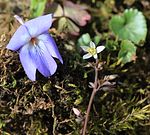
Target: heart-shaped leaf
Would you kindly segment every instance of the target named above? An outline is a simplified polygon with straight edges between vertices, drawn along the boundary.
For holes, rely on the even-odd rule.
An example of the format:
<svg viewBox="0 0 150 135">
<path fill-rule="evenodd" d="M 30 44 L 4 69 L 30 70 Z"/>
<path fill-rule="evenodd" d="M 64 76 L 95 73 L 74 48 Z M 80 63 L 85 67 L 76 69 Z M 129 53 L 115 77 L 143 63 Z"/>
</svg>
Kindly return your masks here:
<svg viewBox="0 0 150 135">
<path fill-rule="evenodd" d="M 126 9 L 123 14 L 122 16 L 113 16 L 112 19 L 111 18 L 109 25 L 110 23 L 110 28 L 120 39 L 129 40 L 137 44 L 141 41 L 144 41 L 146 37 L 147 32 L 147 28 L 146 21 L 144 16 L 141 12 L 136 9 Z"/>
<path fill-rule="evenodd" d="M 133 60 L 135 60 L 136 54 L 136 47 L 131 41 L 127 40 L 123 40 L 121 43 L 121 48 L 118 55 L 119 61 L 120 59 L 122 63 L 125 64 L 132 61 Z"/>
</svg>

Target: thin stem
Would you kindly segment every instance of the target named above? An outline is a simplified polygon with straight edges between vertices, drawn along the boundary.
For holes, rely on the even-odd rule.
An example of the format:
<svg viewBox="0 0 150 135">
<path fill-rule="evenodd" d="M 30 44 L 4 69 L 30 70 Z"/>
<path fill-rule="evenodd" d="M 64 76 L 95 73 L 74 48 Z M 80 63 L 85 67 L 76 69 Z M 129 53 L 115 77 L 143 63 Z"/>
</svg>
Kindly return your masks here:
<svg viewBox="0 0 150 135">
<path fill-rule="evenodd" d="M 89 115 L 91 108 L 92 103 L 95 95 L 97 91 L 98 83 L 98 59 L 96 59 L 95 73 L 95 78 L 93 90 L 91 95 L 87 110 L 87 113 L 86 113 L 84 125 L 82 135 L 85 135 L 86 133 L 87 126 Z"/>
<path fill-rule="evenodd" d="M 95 74 L 95 82 L 94 80 L 95 89 L 97 89 L 98 81 L 98 59 L 96 59 Z M 94 89 L 93 88 L 93 90 L 94 90 Z"/>
</svg>

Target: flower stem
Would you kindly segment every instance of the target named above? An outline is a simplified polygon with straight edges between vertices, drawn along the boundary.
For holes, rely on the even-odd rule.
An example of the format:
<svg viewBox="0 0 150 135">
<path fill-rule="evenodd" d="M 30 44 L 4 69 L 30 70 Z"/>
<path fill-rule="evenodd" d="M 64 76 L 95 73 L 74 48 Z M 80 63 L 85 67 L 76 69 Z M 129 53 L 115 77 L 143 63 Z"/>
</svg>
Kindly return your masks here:
<svg viewBox="0 0 150 135">
<path fill-rule="evenodd" d="M 92 103 L 96 93 L 98 89 L 98 59 L 96 59 L 95 73 L 95 78 L 93 90 L 91 95 L 87 110 L 87 113 L 86 113 L 84 125 L 82 135 L 85 135 L 86 133 L 87 126 L 89 115 L 91 108 Z"/>
</svg>

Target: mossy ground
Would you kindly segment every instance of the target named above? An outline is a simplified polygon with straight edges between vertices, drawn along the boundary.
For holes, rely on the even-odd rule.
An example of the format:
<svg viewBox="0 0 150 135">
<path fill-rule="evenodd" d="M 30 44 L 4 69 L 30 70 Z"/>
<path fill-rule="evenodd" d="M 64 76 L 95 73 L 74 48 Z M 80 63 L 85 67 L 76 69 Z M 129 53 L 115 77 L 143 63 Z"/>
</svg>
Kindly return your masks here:
<svg viewBox="0 0 150 135">
<path fill-rule="evenodd" d="M 83 116 L 86 112 L 86 110 L 92 90 L 88 87 L 89 83 L 94 80 L 94 74 L 91 68 L 86 67 L 87 61 L 83 60 L 80 53 L 76 48 L 77 37 L 75 38 L 63 38 L 56 32 L 53 33 L 59 49 L 64 61 L 63 65 L 58 62 L 58 70 L 51 78 L 45 78 L 37 72 L 37 81 L 31 82 L 26 75 L 19 60 L 18 53 L 6 49 L 6 46 L 15 30 L 19 26 L 12 16 L 15 14 L 19 14 L 24 16 L 24 18 L 28 18 L 29 14 L 29 1 L 0 1 L 0 2 L 0 79 L 0 134 L 13 135 L 21 135 L 25 134 L 30 135 L 43 135 L 62 134 L 79 135 L 81 132 L 83 122 L 77 122 L 76 117 L 72 110 L 73 106 L 77 108 L 81 111 Z M 102 58 L 106 63 L 103 68 L 100 78 L 109 74 L 117 74 L 118 76 L 115 82 L 115 87 L 106 91 L 98 91 L 94 100 L 90 115 L 90 118 L 88 124 L 88 135 L 105 135 L 109 134 L 120 135 L 120 134 L 127 135 L 150 135 L 150 70 L 150 37 L 149 31 L 147 37 L 144 47 L 138 48 L 137 52 L 138 56 L 135 62 L 132 62 L 122 67 L 120 66 L 112 67 L 110 66 L 115 59 L 116 55 L 114 51 L 111 55 L 107 50 Z M 106 7 L 112 9 L 117 12 L 122 11 L 127 7 L 134 7 L 142 10 L 147 20 L 148 28 L 149 30 L 150 18 L 150 3 L 148 0 L 136 1 L 130 1 L 122 0 L 116 3 L 115 7 L 110 7 L 108 0 L 98 2 Z M 108 27 L 106 23 L 111 15 L 107 12 L 105 13 L 102 7 L 99 14 L 103 19 L 96 20 L 97 16 L 94 17 L 96 23 L 92 26 L 90 22 L 86 27 L 82 28 L 81 33 L 88 32 L 92 35 L 94 30 L 99 33 L 97 30 L 98 28 L 102 32 L 108 31 Z M 91 1 L 84 2 L 96 9 L 96 4 Z M 110 55 L 110 62 L 106 61 Z M 102 26 L 97 26 L 99 22 Z M 67 46 L 72 48 L 71 50 L 66 47 Z"/>
</svg>

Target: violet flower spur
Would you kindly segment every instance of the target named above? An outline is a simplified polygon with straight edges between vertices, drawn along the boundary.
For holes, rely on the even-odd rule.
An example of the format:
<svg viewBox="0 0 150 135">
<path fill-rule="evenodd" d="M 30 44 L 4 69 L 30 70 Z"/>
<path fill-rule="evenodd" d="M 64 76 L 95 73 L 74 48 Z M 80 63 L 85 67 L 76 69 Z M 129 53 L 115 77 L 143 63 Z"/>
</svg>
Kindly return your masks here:
<svg viewBox="0 0 150 135">
<path fill-rule="evenodd" d="M 51 26 L 52 22 L 52 14 L 48 14 L 48 15 L 41 16 L 34 19 L 28 21 L 24 23 L 22 19 L 19 16 L 15 15 L 14 17 L 22 24 L 17 30 L 12 37 L 8 44 L 6 48 L 7 48 L 14 51 L 18 51 L 19 53 L 20 60 L 24 69 L 26 74 L 27 74 L 28 78 L 35 82 L 36 79 L 36 70 L 37 70 L 43 75 L 46 77 L 48 77 L 54 74 L 57 68 L 57 65 L 54 59 L 55 58 L 59 59 L 62 64 L 63 62 L 62 58 L 61 56 L 55 43 L 55 42 L 51 36 L 49 35 L 48 30 Z"/>
</svg>

